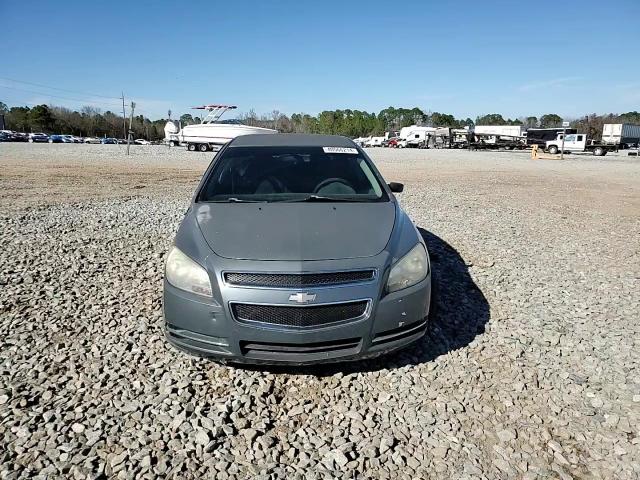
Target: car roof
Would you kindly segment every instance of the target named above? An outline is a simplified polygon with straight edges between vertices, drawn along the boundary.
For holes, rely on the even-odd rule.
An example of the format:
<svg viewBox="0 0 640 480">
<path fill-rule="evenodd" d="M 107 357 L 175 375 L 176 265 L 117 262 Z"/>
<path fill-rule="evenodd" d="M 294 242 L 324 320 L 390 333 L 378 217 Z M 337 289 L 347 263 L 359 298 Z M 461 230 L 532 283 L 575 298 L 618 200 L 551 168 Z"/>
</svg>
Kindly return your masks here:
<svg viewBox="0 0 640 480">
<path fill-rule="evenodd" d="M 356 146 L 352 140 L 343 136 L 333 135 L 299 134 L 253 134 L 235 137 L 229 144 L 230 147 L 259 147 L 282 146 L 294 146 L 343 147 L 350 147 L 352 148 Z"/>
</svg>

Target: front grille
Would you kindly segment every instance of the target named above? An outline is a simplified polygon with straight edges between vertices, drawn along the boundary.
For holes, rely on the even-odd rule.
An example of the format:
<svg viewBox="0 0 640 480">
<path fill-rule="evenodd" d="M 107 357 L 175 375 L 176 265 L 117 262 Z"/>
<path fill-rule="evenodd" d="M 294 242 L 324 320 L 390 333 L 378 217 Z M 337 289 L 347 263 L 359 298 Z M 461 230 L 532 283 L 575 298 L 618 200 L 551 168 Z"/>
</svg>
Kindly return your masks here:
<svg viewBox="0 0 640 480">
<path fill-rule="evenodd" d="M 370 281 L 375 277 L 375 271 L 371 269 L 365 270 L 316 273 L 256 273 L 228 272 L 224 274 L 225 281 L 230 285 L 281 288 L 300 288 L 305 287 L 338 285 Z"/>
<path fill-rule="evenodd" d="M 368 302 L 366 300 L 346 303 L 324 305 L 304 306 L 287 306 L 235 303 L 231 304 L 231 309 L 236 320 L 240 322 L 257 322 L 266 324 L 297 328 L 316 327 L 344 321 L 353 320 L 363 316 L 367 309 Z"/>
</svg>

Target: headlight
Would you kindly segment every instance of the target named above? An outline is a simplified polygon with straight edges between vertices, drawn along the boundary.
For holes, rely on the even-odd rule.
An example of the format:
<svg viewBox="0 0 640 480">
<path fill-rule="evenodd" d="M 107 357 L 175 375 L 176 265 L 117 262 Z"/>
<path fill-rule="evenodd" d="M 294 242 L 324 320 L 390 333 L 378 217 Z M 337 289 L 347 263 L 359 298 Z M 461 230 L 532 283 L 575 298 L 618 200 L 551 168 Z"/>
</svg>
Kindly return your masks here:
<svg viewBox="0 0 640 480">
<path fill-rule="evenodd" d="M 168 282 L 175 287 L 193 293 L 210 297 L 212 296 L 212 290 L 208 274 L 205 269 L 192 260 L 176 247 L 173 247 L 167 258 L 165 270 L 165 275 Z"/>
<path fill-rule="evenodd" d="M 391 268 L 387 283 L 387 292 L 394 292 L 409 287 L 418 283 L 427 276 L 429 269 L 428 261 L 426 251 L 423 244 L 419 243 L 414 247 Z"/>
</svg>

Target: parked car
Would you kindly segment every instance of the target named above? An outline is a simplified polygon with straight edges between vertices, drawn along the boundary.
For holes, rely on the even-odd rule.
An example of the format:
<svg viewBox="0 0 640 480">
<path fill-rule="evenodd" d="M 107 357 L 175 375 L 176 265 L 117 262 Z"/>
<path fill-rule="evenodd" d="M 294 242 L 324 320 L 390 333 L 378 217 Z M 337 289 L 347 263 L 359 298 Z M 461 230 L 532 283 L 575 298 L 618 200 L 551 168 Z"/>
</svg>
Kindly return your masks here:
<svg viewBox="0 0 640 480">
<path fill-rule="evenodd" d="M 136 144 L 141 145 L 149 145 L 152 143 L 144 139 L 137 139 L 133 142 Z"/>
<path fill-rule="evenodd" d="M 423 337 L 427 327 L 431 293 L 430 259 L 422 237 L 393 194 L 403 190 L 403 184 L 386 184 L 370 158 L 350 139 L 331 135 L 257 134 L 236 137 L 223 147 L 207 169 L 180 226 L 166 261 L 164 287 L 164 313 L 166 337 L 181 350 L 233 362 L 300 364 L 361 359 L 397 350 Z"/>
<path fill-rule="evenodd" d="M 118 144 L 117 139 L 113 138 L 103 138 L 102 140 L 102 144 Z"/>
<path fill-rule="evenodd" d="M 89 144 L 98 144 L 102 143 L 102 139 L 97 137 L 87 137 L 84 139 L 84 143 Z"/>
<path fill-rule="evenodd" d="M 46 134 L 42 133 L 30 133 L 28 136 L 28 140 L 30 143 L 43 142 L 48 142 L 50 137 Z"/>
<path fill-rule="evenodd" d="M 64 135 L 51 135 L 49 138 L 48 142 L 51 143 L 73 143 L 73 140 L 68 137 L 70 136 Z"/>
<path fill-rule="evenodd" d="M 69 141 L 66 143 L 82 143 L 82 139 L 79 137 L 78 137 L 71 135 L 62 135 Z"/>
<path fill-rule="evenodd" d="M 20 132 L 14 132 L 12 135 L 12 141 L 17 142 L 25 142 L 29 141 L 29 134 Z"/>
</svg>

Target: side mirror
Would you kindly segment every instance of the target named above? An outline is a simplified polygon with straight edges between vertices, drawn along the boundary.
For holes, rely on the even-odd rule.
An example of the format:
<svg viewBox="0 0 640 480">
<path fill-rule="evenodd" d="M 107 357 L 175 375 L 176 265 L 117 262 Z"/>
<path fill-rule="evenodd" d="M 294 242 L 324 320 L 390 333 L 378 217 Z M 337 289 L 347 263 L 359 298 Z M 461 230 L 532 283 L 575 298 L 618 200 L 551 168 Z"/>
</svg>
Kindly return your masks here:
<svg viewBox="0 0 640 480">
<path fill-rule="evenodd" d="M 392 182 L 391 181 L 388 185 L 392 193 L 398 193 L 403 192 L 404 186 L 402 183 Z"/>
</svg>

